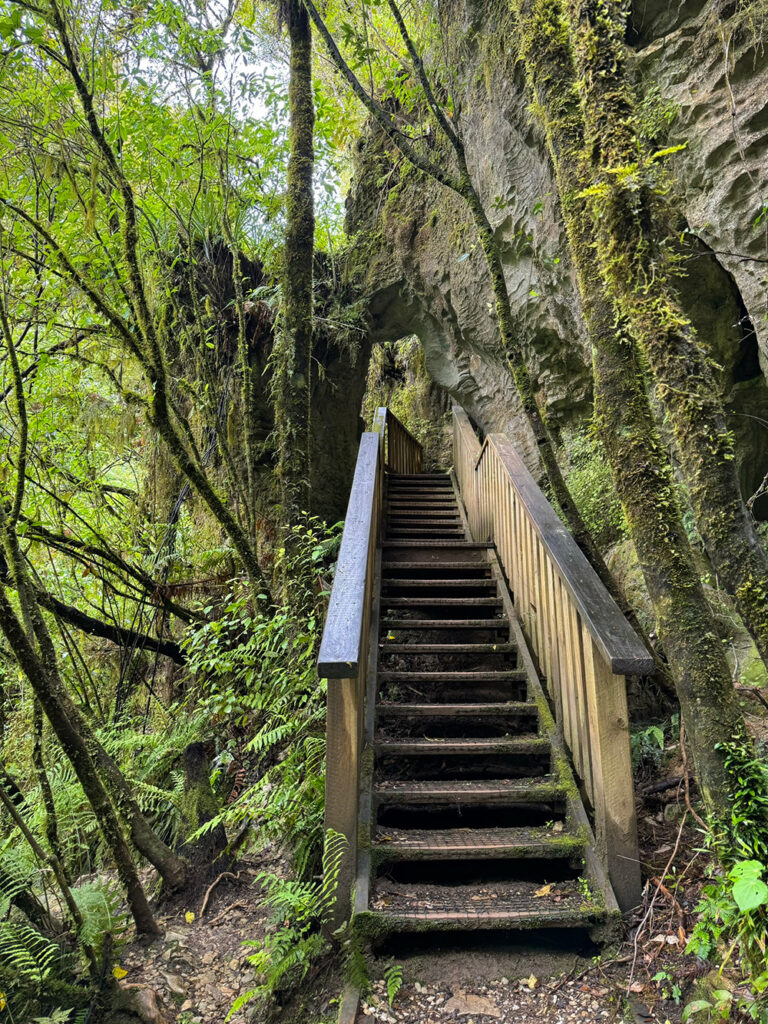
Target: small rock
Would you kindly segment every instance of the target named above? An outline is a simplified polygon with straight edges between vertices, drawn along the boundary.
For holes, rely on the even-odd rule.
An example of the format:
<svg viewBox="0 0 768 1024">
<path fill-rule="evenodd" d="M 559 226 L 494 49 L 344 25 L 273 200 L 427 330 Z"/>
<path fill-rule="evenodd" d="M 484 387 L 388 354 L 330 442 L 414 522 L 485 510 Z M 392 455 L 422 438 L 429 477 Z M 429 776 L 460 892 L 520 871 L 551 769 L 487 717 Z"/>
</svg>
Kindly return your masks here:
<svg viewBox="0 0 768 1024">
<path fill-rule="evenodd" d="M 164 939 L 166 943 L 171 943 L 186 944 L 186 937 L 181 933 L 170 929 L 166 930 Z"/>
<path fill-rule="evenodd" d="M 202 963 L 207 965 L 213 963 L 216 958 L 216 954 L 211 951 L 204 953 L 202 959 Z"/>
<path fill-rule="evenodd" d="M 166 972 L 161 972 L 168 988 L 172 995 L 181 998 L 185 998 L 187 994 L 185 984 L 183 978 L 179 975 Z"/>
<path fill-rule="evenodd" d="M 502 1014 L 498 1007 L 488 998 L 467 993 L 461 989 L 457 988 L 451 999 L 446 1002 L 443 1009 L 447 1013 L 455 1013 L 460 1016 L 464 1015 L 481 1014 L 494 1018 L 501 1018 Z"/>
<path fill-rule="evenodd" d="M 232 959 L 229 963 L 229 968 L 233 971 L 238 969 L 240 965 L 238 960 L 236 959 Z"/>
<path fill-rule="evenodd" d="M 670 822 L 678 821 L 682 816 L 684 809 L 678 802 L 673 802 L 666 805 L 664 808 L 663 816 L 665 821 Z"/>
<path fill-rule="evenodd" d="M 189 1011 L 193 1009 L 194 1005 L 193 1001 L 190 999 L 188 999 L 181 1005 L 180 1010 L 183 1012 Z"/>
</svg>

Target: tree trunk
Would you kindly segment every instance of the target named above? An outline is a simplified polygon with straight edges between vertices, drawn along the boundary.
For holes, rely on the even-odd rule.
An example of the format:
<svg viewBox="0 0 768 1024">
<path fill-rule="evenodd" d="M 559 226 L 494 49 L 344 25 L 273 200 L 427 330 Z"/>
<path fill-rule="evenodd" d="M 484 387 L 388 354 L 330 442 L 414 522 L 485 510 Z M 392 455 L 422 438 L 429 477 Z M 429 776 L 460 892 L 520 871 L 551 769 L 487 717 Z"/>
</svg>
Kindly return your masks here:
<svg viewBox="0 0 768 1024">
<path fill-rule="evenodd" d="M 183 755 L 184 775 L 184 790 L 181 808 L 188 836 L 192 834 L 203 825 L 211 821 L 219 812 L 220 808 L 210 784 L 210 766 L 202 743 L 196 742 L 187 746 Z M 217 873 L 229 869 L 229 862 L 222 862 L 222 855 L 228 846 L 225 828 L 221 824 L 196 839 L 184 841 L 179 852 L 196 868 L 208 869 L 215 864 Z"/>
<path fill-rule="evenodd" d="M 158 936 L 159 930 L 140 882 L 130 849 L 123 835 L 118 817 L 101 780 L 83 739 L 66 715 L 56 697 L 56 687 L 50 675 L 53 666 L 37 655 L 7 599 L 4 588 L 0 585 L 0 626 L 22 669 L 26 674 L 65 753 L 71 763 L 100 827 L 107 846 L 115 863 L 138 933 L 146 935 Z"/>
<path fill-rule="evenodd" d="M 717 741 L 730 739 L 744 724 L 723 652 L 694 562 L 677 502 L 669 461 L 656 429 L 645 384 L 632 341 L 606 293 L 594 255 L 592 222 L 581 195 L 588 180 L 584 173 L 583 122 L 568 36 L 556 1 L 536 0 L 516 4 L 522 39 L 521 53 L 552 158 L 570 247 L 577 274 L 586 324 L 593 349 L 595 416 L 658 621 L 659 632 L 675 683 L 697 770 L 700 787 L 709 807 L 717 812 L 727 805 L 728 784 L 722 756 L 715 748 Z"/>
<path fill-rule="evenodd" d="M 285 392 L 277 397 L 276 416 L 280 441 L 280 465 L 284 503 L 289 522 L 295 522 L 300 512 L 310 510 L 309 486 L 311 447 L 311 396 L 313 317 L 314 208 L 313 185 L 314 153 L 314 108 L 312 86 L 312 37 L 309 16 L 301 0 L 288 0 L 284 8 L 290 43 L 289 111 L 290 117 L 286 201 L 286 227 L 282 284 L 283 310 L 281 357 L 283 364 L 279 387 Z"/>
<path fill-rule="evenodd" d="M 768 668 L 768 553 L 760 540 L 740 490 L 732 444 L 716 382 L 691 322 L 679 306 L 672 282 L 669 241 L 655 224 L 653 178 L 661 172 L 649 153 L 641 154 L 640 169 L 631 175 L 615 173 L 638 162 L 638 120 L 627 65 L 625 8 L 608 0 L 574 0 L 568 7 L 578 81 L 582 83 L 585 147 L 597 191 L 591 203 L 598 261 L 609 292 L 650 368 L 656 384 L 656 392 L 673 431 L 698 528 L 714 568 L 726 590 L 732 597 Z"/>
</svg>

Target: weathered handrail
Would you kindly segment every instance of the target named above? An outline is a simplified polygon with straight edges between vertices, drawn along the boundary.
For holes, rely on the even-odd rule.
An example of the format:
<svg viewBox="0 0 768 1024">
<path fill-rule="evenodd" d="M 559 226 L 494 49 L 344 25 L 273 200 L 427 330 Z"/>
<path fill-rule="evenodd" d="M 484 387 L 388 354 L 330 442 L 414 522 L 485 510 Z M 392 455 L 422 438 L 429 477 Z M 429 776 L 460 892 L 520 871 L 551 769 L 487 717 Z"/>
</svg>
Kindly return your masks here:
<svg viewBox="0 0 768 1024">
<path fill-rule="evenodd" d="M 337 895 L 331 917 L 336 928 L 347 919 L 351 910 L 350 899 L 356 870 L 360 765 L 363 746 L 363 714 L 369 674 L 369 654 L 376 649 L 377 638 L 371 636 L 371 620 L 383 508 L 385 467 L 398 473 L 417 473 L 421 470 L 422 447 L 386 408 L 377 409 L 373 431 L 362 434 L 336 570 L 318 658 L 318 674 L 327 681 L 325 827 L 345 836 L 347 841 L 338 872 Z"/>
<path fill-rule="evenodd" d="M 379 407 L 375 414 L 372 429 L 380 434 L 382 441 L 384 465 L 389 472 L 404 474 L 418 474 L 422 471 L 423 450 L 421 445 L 391 411 L 384 407 Z"/>
<path fill-rule="evenodd" d="M 493 541 L 513 593 L 516 611 L 545 679 L 557 722 L 594 811 L 597 846 L 621 905 L 629 905 L 639 892 L 636 827 L 631 768 L 625 674 L 645 674 L 653 668 L 651 658 L 504 435 L 491 433 L 481 446 L 464 411 L 454 405 L 454 465 L 473 538 Z"/>
<path fill-rule="evenodd" d="M 351 912 L 350 897 L 355 876 L 357 856 L 357 833 L 360 763 L 363 741 L 363 707 L 367 683 L 370 621 L 383 503 L 383 475 L 379 433 L 366 432 L 361 440 L 332 591 L 318 658 L 318 674 L 327 680 L 325 828 L 344 835 L 347 840 L 339 868 L 336 896 L 332 916 L 335 927 L 342 925 Z"/>
</svg>

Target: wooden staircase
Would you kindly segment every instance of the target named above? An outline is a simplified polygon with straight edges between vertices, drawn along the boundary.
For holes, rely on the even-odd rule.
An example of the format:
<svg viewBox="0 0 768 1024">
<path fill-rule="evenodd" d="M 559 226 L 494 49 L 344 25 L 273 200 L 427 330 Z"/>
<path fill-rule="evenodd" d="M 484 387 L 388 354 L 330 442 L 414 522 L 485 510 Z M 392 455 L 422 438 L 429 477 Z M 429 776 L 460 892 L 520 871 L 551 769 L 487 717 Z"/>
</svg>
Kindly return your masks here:
<svg viewBox="0 0 768 1024">
<path fill-rule="evenodd" d="M 355 924 L 365 933 L 379 936 L 384 930 L 489 929 L 604 924 L 618 909 L 612 895 L 585 878 L 586 815 L 569 813 L 569 793 L 577 800 L 574 779 L 552 736 L 551 719 L 540 714 L 541 697 L 512 630 L 513 613 L 488 544 L 472 542 L 449 474 L 388 475 L 386 484 L 375 717 L 368 844 L 361 844 L 361 889 Z M 362 907 L 366 879 L 370 882 L 367 907 Z"/>
<path fill-rule="evenodd" d="M 420 447 L 391 414 L 380 409 L 375 431 L 363 437 L 319 662 L 320 673 L 328 679 L 328 767 L 326 787 L 326 826 L 347 837 L 334 916 L 336 926 L 351 918 L 362 934 L 374 938 L 395 931 L 504 929 L 582 927 L 598 938 L 614 932 L 622 913 L 638 900 L 639 884 L 623 671 L 648 671 L 651 661 L 520 462 L 511 456 L 501 435 L 481 446 L 462 411 L 455 409 L 455 473 L 422 473 Z"/>
</svg>

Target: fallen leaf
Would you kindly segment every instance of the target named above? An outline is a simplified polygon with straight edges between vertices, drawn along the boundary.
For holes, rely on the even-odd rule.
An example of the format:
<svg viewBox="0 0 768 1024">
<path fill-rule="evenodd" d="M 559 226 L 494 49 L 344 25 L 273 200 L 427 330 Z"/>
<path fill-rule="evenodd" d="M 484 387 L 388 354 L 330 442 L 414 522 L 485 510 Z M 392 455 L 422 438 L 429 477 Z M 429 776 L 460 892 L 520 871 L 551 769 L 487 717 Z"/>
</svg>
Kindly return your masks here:
<svg viewBox="0 0 768 1024">
<path fill-rule="evenodd" d="M 194 912 L 188 911 L 185 914 L 185 920 L 187 924 L 191 924 L 195 921 L 195 916 Z"/>
<path fill-rule="evenodd" d="M 546 896 L 550 894 L 554 884 L 549 883 L 542 886 L 542 887 L 535 891 L 534 896 L 536 898 Z"/>
<path fill-rule="evenodd" d="M 538 979 L 535 975 L 531 974 L 523 983 L 531 990 L 535 989 L 538 983 Z"/>
<path fill-rule="evenodd" d="M 634 981 L 630 986 L 630 991 L 634 993 L 642 993 L 644 990 L 644 985 L 638 981 Z"/>
<path fill-rule="evenodd" d="M 679 944 L 680 940 L 678 935 L 670 934 L 665 937 L 666 944 L 672 945 Z"/>
<path fill-rule="evenodd" d="M 121 980 L 121 979 L 126 977 L 129 972 L 118 965 L 113 967 L 112 972 L 113 977 L 117 980 Z"/>
</svg>

